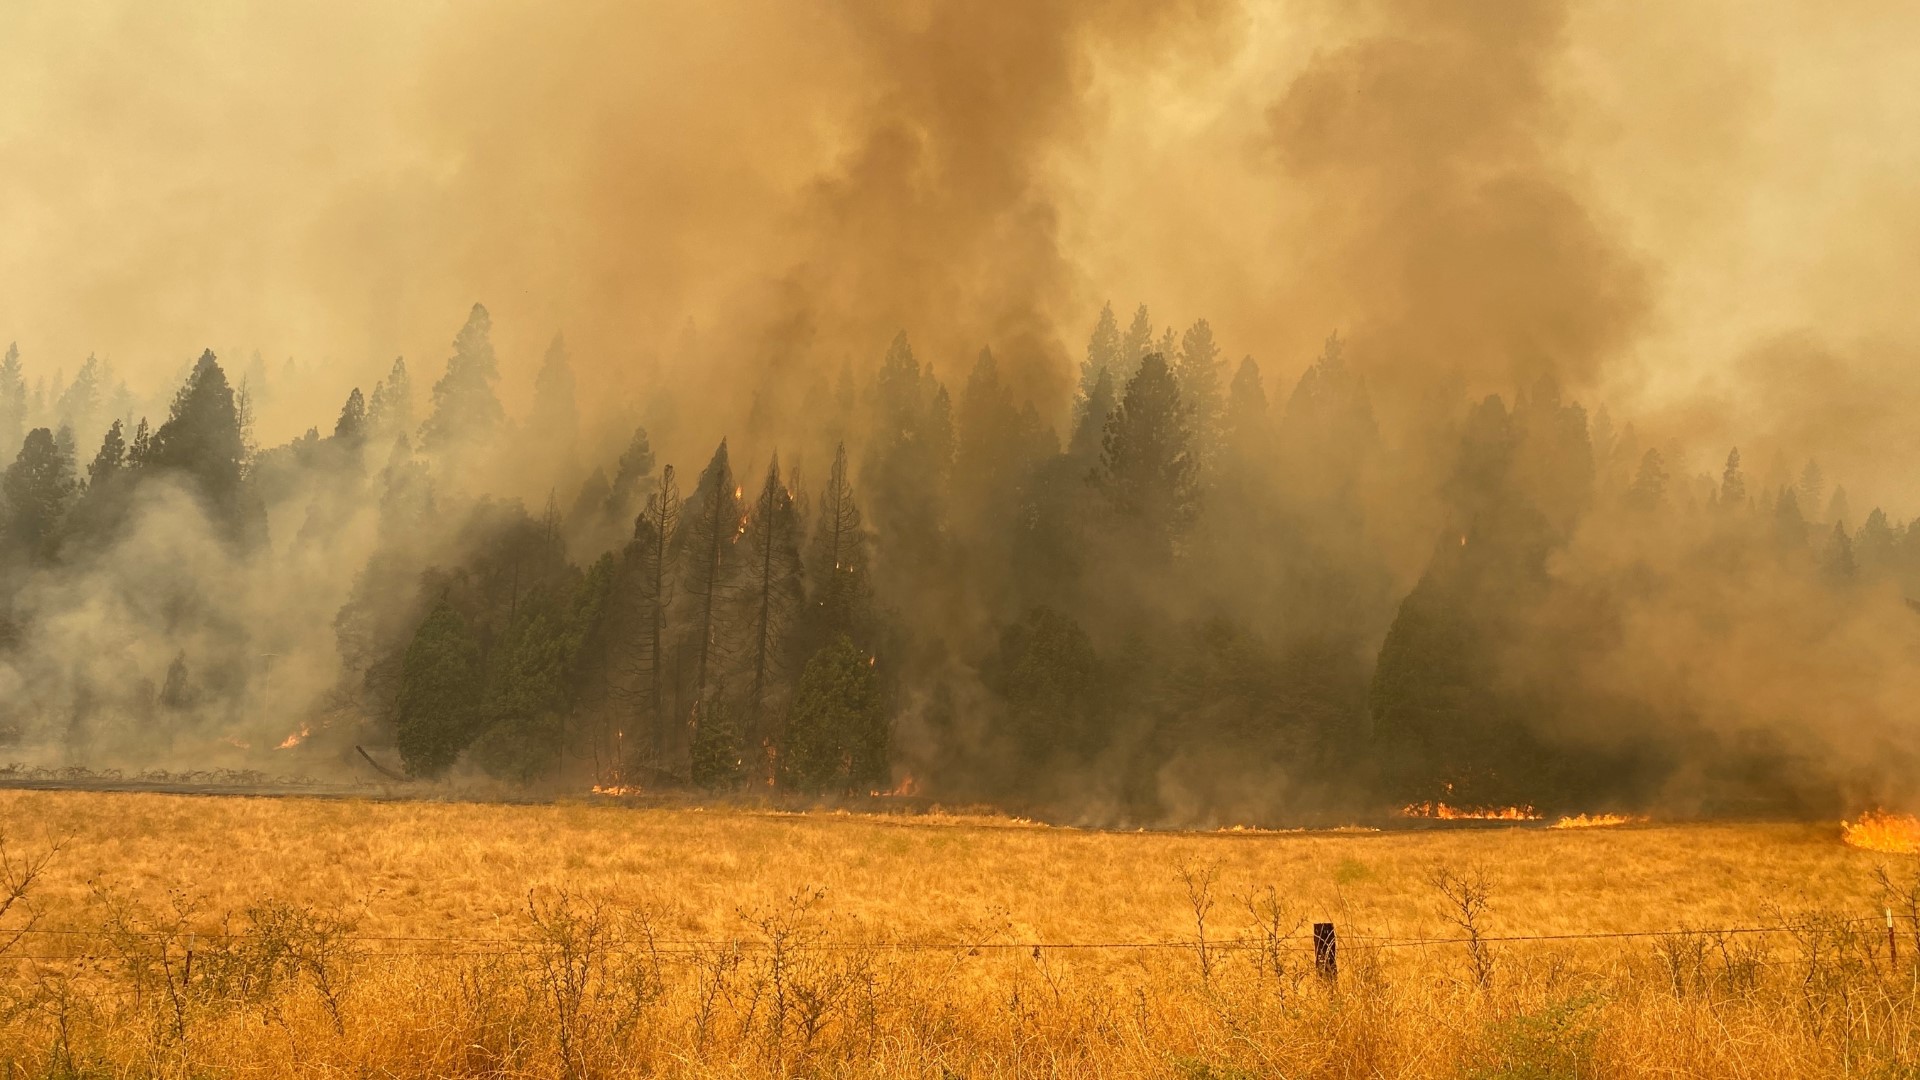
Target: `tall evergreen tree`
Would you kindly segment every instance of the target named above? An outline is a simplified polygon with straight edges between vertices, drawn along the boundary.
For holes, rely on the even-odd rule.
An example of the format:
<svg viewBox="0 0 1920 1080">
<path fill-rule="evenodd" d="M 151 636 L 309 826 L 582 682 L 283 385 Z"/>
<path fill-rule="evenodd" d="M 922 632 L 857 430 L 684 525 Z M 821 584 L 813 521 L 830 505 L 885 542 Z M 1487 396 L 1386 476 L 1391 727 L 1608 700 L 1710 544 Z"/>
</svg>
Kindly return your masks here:
<svg viewBox="0 0 1920 1080">
<path fill-rule="evenodd" d="M 359 387 L 354 387 L 342 408 L 333 430 L 333 439 L 356 446 L 364 441 L 368 429 L 367 408 Z"/>
<path fill-rule="evenodd" d="M 1657 448 L 1649 448 L 1642 457 L 1629 493 L 1629 504 L 1643 510 L 1651 510 L 1663 505 L 1669 476 L 1663 456 Z"/>
<path fill-rule="evenodd" d="M 1209 322 L 1202 317 L 1186 330 L 1181 338 L 1175 369 L 1175 376 L 1182 400 L 1187 405 L 1198 461 L 1208 467 L 1216 457 L 1225 411 L 1225 390 L 1220 353 Z"/>
<path fill-rule="evenodd" d="M 23 441 L 28 407 L 27 391 L 17 343 L 11 343 L 0 361 L 0 454 L 15 453 Z"/>
<path fill-rule="evenodd" d="M 1111 304 L 1107 303 L 1103 307 L 1087 346 L 1086 357 L 1081 366 L 1079 385 L 1075 402 L 1075 416 L 1076 424 L 1087 412 L 1087 407 L 1102 376 L 1111 377 L 1121 358 L 1121 337 Z"/>
<path fill-rule="evenodd" d="M 1826 494 L 1824 473 L 1816 460 L 1809 459 L 1802 471 L 1798 484 L 1797 492 L 1799 509 L 1808 514 L 1817 514 L 1824 503 Z"/>
<path fill-rule="evenodd" d="M 1072 433 L 1066 453 L 1075 463 L 1083 464 L 1082 473 L 1099 459 L 1106 429 L 1118 404 L 1115 378 L 1109 371 L 1101 373 L 1083 404 L 1078 421 Z"/>
<path fill-rule="evenodd" d="M 1174 544 L 1192 522 L 1197 506 L 1196 476 L 1186 415 L 1174 380 L 1163 356 L 1154 352 L 1145 357 L 1106 429 L 1103 445 L 1101 480 L 1108 497 L 1121 519 L 1136 529 L 1151 558 L 1162 559 L 1170 555 Z"/>
<path fill-rule="evenodd" d="M 1230 387 L 1224 418 L 1224 440 L 1227 447 L 1243 462 L 1266 462 L 1270 449 L 1271 422 L 1268 403 L 1259 367 L 1250 354 L 1241 361 Z"/>
<path fill-rule="evenodd" d="M 1719 505 L 1728 510 L 1739 510 L 1745 508 L 1748 496 L 1745 476 L 1742 470 L 1740 451 L 1736 447 L 1731 449 L 1725 463 L 1719 490 Z"/>
<path fill-rule="evenodd" d="M 490 337 L 491 319 L 485 307 L 476 303 L 454 343 L 454 352 L 442 377 L 436 382 L 432 390 L 432 410 L 422 429 L 422 447 L 431 452 L 455 452 L 482 443 L 495 434 L 504 423 L 504 411 L 494 389 L 499 377 L 498 364 Z"/>
<path fill-rule="evenodd" d="M 647 505 L 636 520 L 634 536 L 627 550 L 628 578 L 632 586 L 628 608 L 631 630 L 628 669 L 636 685 L 635 697 L 652 762 L 658 765 L 668 759 L 670 730 L 667 689 L 671 674 L 668 657 L 671 646 L 668 635 L 675 591 L 681 503 L 673 465 L 665 465 L 657 488 L 648 498 Z"/>
<path fill-rule="evenodd" d="M 233 393 L 211 350 L 203 352 L 185 385 L 176 394 L 168 420 L 154 432 L 143 462 L 147 468 L 177 473 L 191 478 L 213 509 L 215 516 L 237 532 L 243 527 L 242 485 L 246 456 L 239 415 Z"/>
<path fill-rule="evenodd" d="M 51 560 L 58 539 L 60 526 L 78 486 L 72 454 L 61 449 L 48 428 L 36 428 L 28 433 L 17 457 L 0 478 L 0 494 L 4 494 L 7 508 L 6 527 L 8 537 L 14 548 L 34 560 Z"/>
<path fill-rule="evenodd" d="M 368 423 L 373 430 L 384 437 L 409 434 L 414 428 L 413 396 L 410 377 L 403 357 L 397 357 L 386 378 L 376 385 L 368 404 Z"/>
<path fill-rule="evenodd" d="M 740 623 L 745 638 L 742 656 L 746 686 L 743 722 L 748 748 L 773 747 L 778 736 L 774 729 L 786 682 L 790 633 L 795 615 L 804 601 L 799 524 L 791 492 L 782 480 L 777 454 L 771 461 L 760 493 L 750 508 L 747 524 L 742 596 L 747 608 Z"/>
<path fill-rule="evenodd" d="M 556 333 L 544 355 L 542 365 L 536 375 L 532 411 L 532 426 L 550 446 L 563 453 L 570 452 L 578 437 L 579 413 L 575 377 L 567 348 L 562 335 Z"/>
<path fill-rule="evenodd" d="M 703 718 L 713 712 L 715 680 L 720 673 L 726 647 L 722 632 L 729 599 L 738 591 L 738 538 L 743 528 L 739 493 L 730 466 L 727 443 L 723 438 L 684 509 L 677 544 L 680 555 L 681 585 L 687 595 L 685 643 L 693 661 L 691 730 L 697 743 Z"/>
<path fill-rule="evenodd" d="M 624 525 L 630 522 L 637 506 L 648 496 L 655 466 L 655 457 L 645 427 L 636 427 L 626 447 L 618 460 L 616 472 L 609 486 L 605 501 L 605 516 Z"/>
<path fill-rule="evenodd" d="M 868 610 L 870 590 L 867 574 L 867 538 L 862 516 L 852 488 L 845 445 L 840 443 L 836 450 L 811 542 L 808 575 L 813 590 L 805 640 L 822 645 L 839 634 L 864 642 L 870 634 Z"/>
<path fill-rule="evenodd" d="M 1119 360 L 1113 371 L 1116 387 L 1126 387 L 1131 383 L 1143 359 L 1154 348 L 1154 335 L 1147 306 L 1143 303 L 1138 306 L 1128 329 L 1122 339 Z"/>
</svg>

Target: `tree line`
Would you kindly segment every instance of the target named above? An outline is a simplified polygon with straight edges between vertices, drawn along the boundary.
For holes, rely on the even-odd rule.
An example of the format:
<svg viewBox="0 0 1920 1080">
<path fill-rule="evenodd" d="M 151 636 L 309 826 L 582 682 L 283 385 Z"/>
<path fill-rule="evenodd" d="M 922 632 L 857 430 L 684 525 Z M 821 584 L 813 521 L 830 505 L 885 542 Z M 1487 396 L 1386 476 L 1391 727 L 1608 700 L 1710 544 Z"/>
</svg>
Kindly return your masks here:
<svg viewBox="0 0 1920 1080">
<path fill-rule="evenodd" d="M 202 510 L 212 543 L 268 560 L 347 536 L 362 515 L 371 538 L 332 619 L 338 679 L 300 711 L 340 743 L 390 752 L 416 777 L 473 767 L 512 782 L 862 794 L 899 785 L 1110 821 L 1254 819 L 1319 807 L 1421 799 L 1566 805 L 1645 800 L 1691 772 L 1730 806 L 1760 790 L 1815 805 L 1838 788 L 1834 776 L 1778 781 L 1801 748 L 1778 729 L 1730 735 L 1694 704 L 1622 692 L 1585 670 L 1656 613 L 1712 591 L 1792 581 L 1840 608 L 1920 578 L 1920 532 L 1874 509 L 1856 524 L 1846 496 L 1810 461 L 1792 478 L 1751 481 L 1736 449 L 1717 477 L 1674 475 L 1681 454 L 1564 398 L 1550 376 L 1509 395 L 1435 406 L 1408 431 L 1382 432 L 1368 385 L 1336 335 L 1277 403 L 1252 356 L 1229 365 L 1207 321 L 1156 330 L 1143 304 L 1125 328 L 1107 307 L 1087 342 L 1071 414 L 1060 430 L 1015 392 L 990 349 L 975 357 L 955 396 L 899 333 L 867 376 L 818 377 L 784 447 L 758 435 L 746 463 L 720 431 L 700 472 L 684 479 L 638 424 L 614 461 L 555 467 L 537 451 L 577 440 L 580 420 L 570 354 L 558 337 L 544 357 L 524 422 L 507 417 L 487 309 L 475 305 L 419 418 L 404 360 L 367 395 L 353 388 L 332 424 L 273 448 L 253 448 L 247 383 L 236 389 L 211 351 L 190 368 L 157 428 L 135 415 L 95 360 L 59 396 L 27 387 L 16 348 L 0 364 L 0 436 L 19 446 L 3 476 L 7 650 L 27 649 L 43 616 L 33 587 L 124 544 L 146 524 L 154 490 L 184 492 Z M 219 723 L 217 703 L 255 693 L 260 672 L 244 628 L 209 626 L 188 604 L 164 623 L 183 644 L 146 689 L 113 699 L 149 726 Z M 555 472 L 542 507 L 484 493 L 507 439 Z M 101 705 L 67 703 L 53 720 L 12 713 L 0 735 L 23 741 L 37 718 L 80 753 Z M 1615 568 L 1587 552 L 1598 536 L 1631 553 Z M 92 426 L 101 445 L 82 471 L 75 434 Z M 829 462 L 817 483 L 800 461 Z"/>
</svg>

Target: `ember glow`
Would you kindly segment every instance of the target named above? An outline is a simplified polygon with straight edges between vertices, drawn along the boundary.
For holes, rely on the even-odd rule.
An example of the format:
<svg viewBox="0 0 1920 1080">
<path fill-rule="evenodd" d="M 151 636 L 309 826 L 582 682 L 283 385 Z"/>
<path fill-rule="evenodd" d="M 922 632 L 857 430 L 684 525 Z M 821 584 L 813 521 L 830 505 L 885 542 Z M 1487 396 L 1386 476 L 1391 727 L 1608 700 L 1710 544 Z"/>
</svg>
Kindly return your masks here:
<svg viewBox="0 0 1920 1080">
<path fill-rule="evenodd" d="M 1863 814 L 1857 822 L 1842 822 L 1844 842 L 1850 846 L 1873 851 L 1900 854 L 1920 854 L 1920 818 L 1876 810 Z"/>
<path fill-rule="evenodd" d="M 1542 816 L 1531 806 L 1503 807 L 1457 807 L 1441 802 L 1423 802 L 1410 804 L 1401 808 L 1400 813 L 1402 817 L 1442 820 L 1481 820 L 1532 821 L 1541 820 Z"/>
<path fill-rule="evenodd" d="M 1589 815 L 1584 813 L 1573 816 L 1560 818 L 1551 824 L 1549 828 L 1564 829 L 1593 828 L 1645 823 L 1649 819 L 1644 816 L 1635 816 L 1611 813 L 1606 813 Z"/>
</svg>

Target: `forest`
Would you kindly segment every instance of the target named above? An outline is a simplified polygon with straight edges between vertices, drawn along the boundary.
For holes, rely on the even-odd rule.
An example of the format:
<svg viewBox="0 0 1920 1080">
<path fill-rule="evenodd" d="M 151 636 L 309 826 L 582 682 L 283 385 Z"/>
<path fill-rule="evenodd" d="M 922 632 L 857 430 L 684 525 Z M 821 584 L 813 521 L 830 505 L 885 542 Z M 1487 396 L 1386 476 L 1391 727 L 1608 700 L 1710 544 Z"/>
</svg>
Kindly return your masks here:
<svg viewBox="0 0 1920 1080">
<path fill-rule="evenodd" d="M 536 790 L 769 791 L 813 798 L 905 793 L 1105 824 L 1281 822 L 1423 800 L 1570 809 L 1663 807 L 1691 813 L 1818 813 L 1904 794 L 1913 763 L 1883 657 L 1909 652 L 1915 627 L 1903 596 L 1920 588 L 1920 529 L 1859 506 L 1809 458 L 1750 470 L 1738 449 L 1663 443 L 1571 397 L 1548 372 L 1501 395 L 1434 394 L 1387 420 L 1377 416 L 1365 366 L 1335 333 L 1289 385 L 1222 347 L 1205 318 L 1180 327 L 1102 309 L 1088 339 L 1069 416 L 1047 416 L 1017 392 L 988 348 L 944 382 L 905 333 L 806 386 L 802 408 L 777 416 L 758 402 L 739 431 L 702 430 L 666 386 L 589 432 L 566 341 L 557 336 L 539 363 L 524 416 L 507 415 L 488 309 L 475 305 L 424 393 L 404 359 L 368 392 L 350 388 L 335 416 L 283 445 L 255 446 L 252 414 L 276 380 L 257 355 L 238 376 L 209 350 L 181 375 L 171 403 L 142 402 L 104 361 L 31 378 L 17 347 L 0 364 L 0 443 L 5 443 L 1 757 L 101 767 L 232 760 L 284 772 L 364 770 L 357 747 L 418 779 L 477 777 Z"/>
</svg>

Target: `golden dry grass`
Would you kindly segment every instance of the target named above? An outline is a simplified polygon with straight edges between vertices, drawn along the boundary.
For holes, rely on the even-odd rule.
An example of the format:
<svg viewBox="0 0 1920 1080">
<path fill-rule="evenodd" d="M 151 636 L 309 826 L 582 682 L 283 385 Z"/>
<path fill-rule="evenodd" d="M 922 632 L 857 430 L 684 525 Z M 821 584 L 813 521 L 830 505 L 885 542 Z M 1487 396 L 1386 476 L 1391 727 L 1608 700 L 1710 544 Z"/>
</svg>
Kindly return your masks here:
<svg viewBox="0 0 1920 1080">
<path fill-rule="evenodd" d="M 1266 1076 L 1915 1076 L 1912 939 L 1904 922 L 1899 962 L 1887 956 L 1878 865 L 1910 882 L 1913 859 L 1847 848 L 1835 825 L 1705 824 L 1564 830 L 1503 827 L 1395 833 L 1102 833 L 975 818 L 645 809 L 583 804 L 528 806 L 0 792 L 0 828 L 17 854 L 55 836 L 65 845 L 30 897 L 38 921 L 8 961 L 0 1075 L 519 1076 L 585 1075 Z M 1485 877 L 1491 901 L 1474 929 L 1493 938 L 1795 924 L 1797 933 L 1493 942 L 1484 986 L 1462 944 L 1370 948 L 1391 941 L 1461 937 L 1432 879 L 1435 868 Z M 1281 932 L 1332 919 L 1343 937 L 1343 973 L 1335 986 L 1314 979 L 1304 936 L 1268 943 L 1255 913 L 1270 886 Z M 1212 884 L 1204 966 L 1186 872 Z M 1168 949 L 1078 949 L 1067 945 L 1168 942 Z"/>
</svg>

